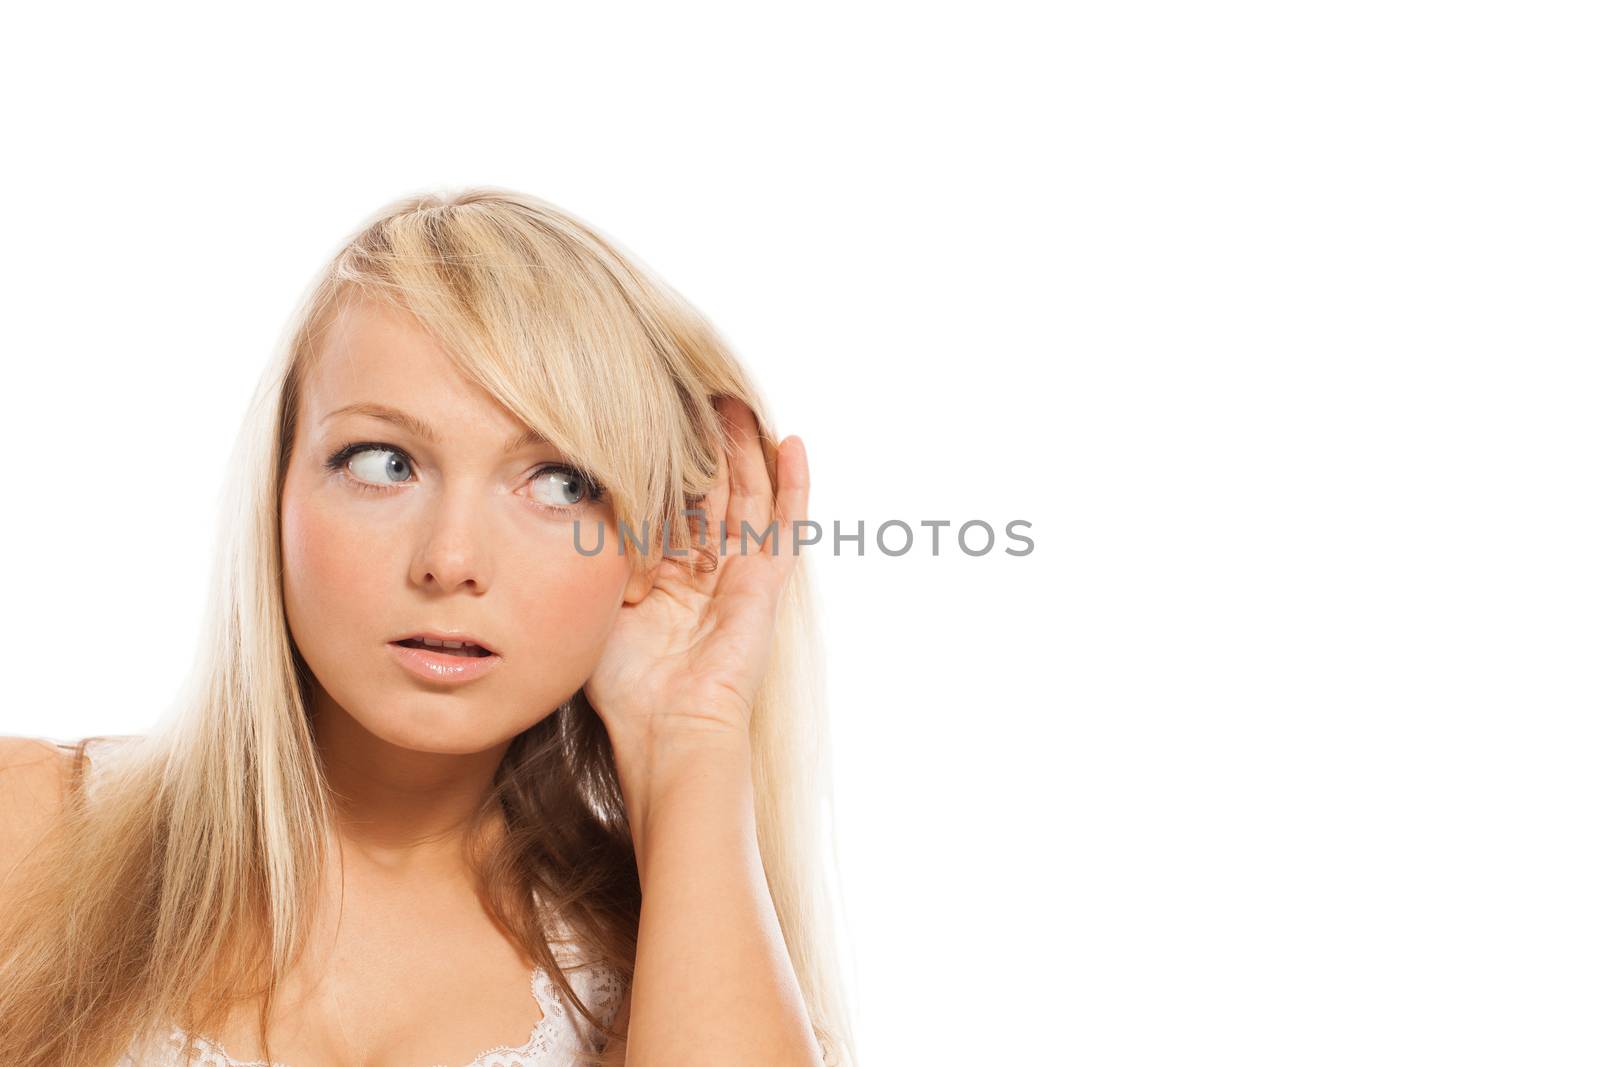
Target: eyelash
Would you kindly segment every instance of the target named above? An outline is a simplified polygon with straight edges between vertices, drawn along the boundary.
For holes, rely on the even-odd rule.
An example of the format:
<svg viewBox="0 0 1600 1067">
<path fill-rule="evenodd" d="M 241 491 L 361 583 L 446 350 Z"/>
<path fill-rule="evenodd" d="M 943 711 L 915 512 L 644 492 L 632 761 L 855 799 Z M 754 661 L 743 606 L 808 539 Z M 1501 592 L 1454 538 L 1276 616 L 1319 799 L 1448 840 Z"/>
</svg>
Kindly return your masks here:
<svg viewBox="0 0 1600 1067">
<path fill-rule="evenodd" d="M 387 451 L 403 457 L 414 469 L 415 462 L 405 450 L 386 443 L 365 441 L 348 444 L 330 455 L 324 463 L 325 470 L 341 477 L 345 482 L 364 492 L 386 493 L 388 488 L 365 481 L 350 474 L 346 466 L 353 457 L 365 451 Z M 556 472 L 565 473 L 577 480 L 585 493 L 585 499 L 575 504 L 562 507 L 530 501 L 532 505 L 546 511 L 567 512 L 603 500 L 604 489 L 574 467 L 562 464 L 545 464 L 530 474 L 529 482 L 545 473 Z"/>
</svg>

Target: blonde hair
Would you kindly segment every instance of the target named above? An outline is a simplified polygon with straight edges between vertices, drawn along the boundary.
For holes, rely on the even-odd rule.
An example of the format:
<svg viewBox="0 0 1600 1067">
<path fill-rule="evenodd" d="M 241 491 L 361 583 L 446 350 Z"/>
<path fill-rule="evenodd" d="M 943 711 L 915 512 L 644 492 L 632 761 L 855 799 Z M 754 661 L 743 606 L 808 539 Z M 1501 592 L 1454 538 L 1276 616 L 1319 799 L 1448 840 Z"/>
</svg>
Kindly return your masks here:
<svg viewBox="0 0 1600 1067">
<path fill-rule="evenodd" d="M 193 1033 L 209 1032 L 235 1001 L 259 995 L 262 1047 L 273 994 L 308 942 L 317 884 L 331 852 L 332 807 L 308 719 L 309 671 L 287 631 L 281 582 L 278 506 L 303 383 L 321 333 L 350 299 L 374 299 L 411 313 L 464 373 L 606 487 L 620 516 L 639 517 L 689 543 L 683 512 L 712 486 L 725 434 L 712 402 L 721 394 L 741 398 L 755 413 L 770 474 L 775 475 L 777 440 L 756 389 L 715 330 L 681 296 L 585 223 L 541 199 L 489 186 L 407 197 L 375 213 L 342 245 L 307 291 L 252 399 L 229 469 L 239 473 L 224 497 L 204 638 L 182 693 L 151 733 L 110 747 L 104 735 L 62 745 L 74 754 L 61 814 L 25 863 L 24 891 L 0 919 L 0 1062 L 10 1067 L 100 1067 L 179 1020 Z M 608 735 L 582 691 L 512 741 L 474 826 L 503 811 L 508 832 L 472 854 L 484 902 L 510 939 L 553 976 L 562 996 L 595 1026 L 550 951 L 559 926 L 571 930 L 590 958 L 613 966 L 630 981 L 642 898 Z M 752 737 L 758 844 L 783 936 L 827 1063 L 854 1064 L 855 1054 L 834 931 L 831 783 L 810 582 L 802 556 L 783 595 L 771 663 L 754 704 Z M 660 553 L 655 533 L 645 554 L 628 541 L 633 566 L 648 566 Z"/>
</svg>

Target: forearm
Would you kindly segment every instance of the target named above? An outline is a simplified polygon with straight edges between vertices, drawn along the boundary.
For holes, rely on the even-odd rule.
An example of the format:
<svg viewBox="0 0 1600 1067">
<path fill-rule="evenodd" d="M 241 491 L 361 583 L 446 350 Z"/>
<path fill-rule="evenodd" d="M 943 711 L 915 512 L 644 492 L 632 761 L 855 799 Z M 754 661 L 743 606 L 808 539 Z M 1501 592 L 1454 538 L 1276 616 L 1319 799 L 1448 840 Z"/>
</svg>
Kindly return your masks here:
<svg viewBox="0 0 1600 1067">
<path fill-rule="evenodd" d="M 641 878 L 643 900 L 629 1020 L 628 1067 L 667 1065 L 815 1065 L 821 1063 L 802 994 L 788 956 L 766 881 L 757 845 L 751 756 L 747 734 L 660 737 L 618 756 L 618 766 Z"/>
</svg>

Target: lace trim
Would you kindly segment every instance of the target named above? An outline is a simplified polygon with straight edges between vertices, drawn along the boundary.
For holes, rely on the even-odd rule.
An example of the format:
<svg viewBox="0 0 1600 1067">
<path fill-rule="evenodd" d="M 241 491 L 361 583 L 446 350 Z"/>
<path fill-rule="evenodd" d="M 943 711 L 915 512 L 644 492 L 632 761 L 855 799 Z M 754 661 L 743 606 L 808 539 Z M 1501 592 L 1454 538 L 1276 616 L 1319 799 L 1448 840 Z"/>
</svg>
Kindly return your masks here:
<svg viewBox="0 0 1600 1067">
<path fill-rule="evenodd" d="M 600 1035 L 586 1019 L 570 1010 L 559 994 L 550 975 L 543 968 L 535 968 L 530 976 L 530 991 L 542 1010 L 542 1016 L 532 1029 L 526 1041 L 516 1046 L 500 1045 L 483 1050 L 464 1067 L 526 1067 L 537 1058 L 560 1050 L 570 1050 L 573 1033 L 583 1029 L 582 1041 L 592 1049 Z M 597 965 L 597 971 L 586 981 L 573 981 L 575 989 L 591 1011 L 609 1024 L 620 1004 L 624 990 L 622 976 L 609 967 Z M 195 1067 L 290 1067 L 282 1062 L 261 1060 L 241 1061 L 230 1058 L 221 1044 L 196 1034 L 194 1041 L 199 1054 Z M 187 1034 L 182 1028 L 174 1028 L 167 1038 L 174 1051 L 181 1051 Z M 560 1030 L 560 1024 L 567 1024 L 567 1032 Z M 452 1067 L 445 1063 L 433 1067 Z"/>
</svg>

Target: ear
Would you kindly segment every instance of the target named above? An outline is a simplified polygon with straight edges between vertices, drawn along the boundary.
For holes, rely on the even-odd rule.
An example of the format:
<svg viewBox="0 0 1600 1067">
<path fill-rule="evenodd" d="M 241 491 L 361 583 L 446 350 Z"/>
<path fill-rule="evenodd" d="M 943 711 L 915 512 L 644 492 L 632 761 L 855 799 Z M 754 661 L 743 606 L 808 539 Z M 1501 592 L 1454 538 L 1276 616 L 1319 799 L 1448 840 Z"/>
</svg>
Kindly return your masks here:
<svg viewBox="0 0 1600 1067">
<path fill-rule="evenodd" d="M 642 600 L 654 587 L 656 577 L 661 565 L 662 561 L 658 560 L 652 567 L 643 570 L 636 568 L 632 571 L 624 590 L 623 599 L 626 604 L 633 605 Z"/>
</svg>

